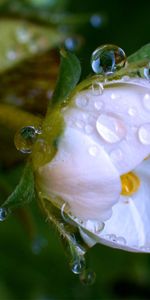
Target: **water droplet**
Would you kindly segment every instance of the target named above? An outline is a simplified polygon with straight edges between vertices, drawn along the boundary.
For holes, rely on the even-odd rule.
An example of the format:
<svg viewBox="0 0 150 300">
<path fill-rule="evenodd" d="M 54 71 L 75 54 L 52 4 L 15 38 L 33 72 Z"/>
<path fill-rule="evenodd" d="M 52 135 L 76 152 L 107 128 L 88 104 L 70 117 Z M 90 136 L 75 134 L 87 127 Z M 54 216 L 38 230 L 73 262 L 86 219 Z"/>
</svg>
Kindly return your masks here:
<svg viewBox="0 0 150 300">
<path fill-rule="evenodd" d="M 95 101 L 94 105 L 97 111 L 100 111 L 103 107 L 103 102 L 102 102 L 98 100 L 96 101 Z"/>
<path fill-rule="evenodd" d="M 140 127 L 138 131 L 138 136 L 141 143 L 145 145 L 150 145 L 150 123 L 147 123 L 141 126 Z"/>
<path fill-rule="evenodd" d="M 91 16 L 90 21 L 91 25 L 95 28 L 98 28 L 102 25 L 103 21 L 102 16 L 98 15 L 99 14 L 95 14 Z"/>
<path fill-rule="evenodd" d="M 7 218 L 8 214 L 8 210 L 6 208 L 2 208 L 1 206 L 0 211 L 0 221 L 3 221 Z"/>
<path fill-rule="evenodd" d="M 138 70 L 138 73 L 139 77 L 144 78 L 149 80 L 150 78 L 150 66 L 148 66 L 143 68 L 142 68 Z"/>
<path fill-rule="evenodd" d="M 90 125 L 86 125 L 85 127 L 85 131 L 87 134 L 91 134 L 93 131 L 93 127 Z"/>
<path fill-rule="evenodd" d="M 135 116 L 136 114 L 136 109 L 131 107 L 130 109 L 129 107 L 128 114 L 131 116 Z"/>
<path fill-rule="evenodd" d="M 124 125 L 122 122 L 122 120 L 117 117 L 105 114 L 101 114 L 98 118 L 96 122 L 96 127 L 99 134 L 106 142 L 110 143 L 114 143 L 118 142 L 124 138 L 126 134 L 126 130 Z"/>
<path fill-rule="evenodd" d="M 71 269 L 74 274 L 80 274 L 84 271 L 85 267 L 85 260 L 83 256 L 82 255 L 79 259 L 79 257 L 74 261 L 69 265 L 71 265 Z"/>
<path fill-rule="evenodd" d="M 122 77 L 122 81 L 127 82 L 130 80 L 130 77 L 126 75 Z"/>
<path fill-rule="evenodd" d="M 77 120 L 79 121 L 75 121 L 77 122 L 75 123 L 78 128 L 82 129 L 84 126 L 84 122 L 81 120 Z"/>
<path fill-rule="evenodd" d="M 89 154 L 92 156 L 96 156 L 98 154 L 98 150 L 96 146 L 91 146 L 89 149 Z"/>
<path fill-rule="evenodd" d="M 126 57 L 125 53 L 122 49 L 115 45 L 104 45 L 99 47 L 92 53 L 91 60 L 91 65 L 94 72 L 94 73 L 98 74 L 102 73 L 103 74 L 110 74 L 121 68 L 125 66 L 126 61 Z"/>
<path fill-rule="evenodd" d="M 92 85 L 92 93 L 95 97 L 96 96 L 102 95 L 104 88 L 102 83 L 100 82 L 94 82 Z"/>
<path fill-rule="evenodd" d="M 83 108 L 87 105 L 88 101 L 89 100 L 85 97 L 79 96 L 76 100 L 76 104 L 78 107 Z"/>
<path fill-rule="evenodd" d="M 117 236 L 114 234 L 107 234 L 103 237 L 106 239 L 112 242 L 116 242 L 117 240 Z"/>
<path fill-rule="evenodd" d="M 80 279 L 81 283 L 88 286 L 93 284 L 95 282 L 96 276 L 95 272 L 89 269 L 85 269 L 87 270 L 84 270 L 84 272 L 80 274 Z"/>
<path fill-rule="evenodd" d="M 123 237 L 117 237 L 117 243 L 121 245 L 126 245 L 126 243 L 127 243 L 125 238 Z"/>
<path fill-rule="evenodd" d="M 85 222 L 84 222 L 83 226 L 90 232 L 92 232 L 96 234 L 100 233 L 104 227 L 104 223 L 102 222 L 100 222 L 89 220 Z"/>
<path fill-rule="evenodd" d="M 122 153 L 121 149 L 116 149 L 114 150 L 110 153 L 111 160 L 112 159 L 113 161 L 117 161 L 115 160 L 120 161 L 121 161 L 123 157 L 123 153 Z"/>
<path fill-rule="evenodd" d="M 145 109 L 150 111 L 150 94 L 145 94 L 143 98 L 143 104 Z"/>
<path fill-rule="evenodd" d="M 32 152 L 32 147 L 34 142 L 35 142 L 37 135 L 37 134 L 41 134 L 41 131 L 33 126 L 28 126 L 21 128 L 16 134 L 14 140 L 16 148 L 21 152 L 25 154 L 28 154 Z"/>
</svg>

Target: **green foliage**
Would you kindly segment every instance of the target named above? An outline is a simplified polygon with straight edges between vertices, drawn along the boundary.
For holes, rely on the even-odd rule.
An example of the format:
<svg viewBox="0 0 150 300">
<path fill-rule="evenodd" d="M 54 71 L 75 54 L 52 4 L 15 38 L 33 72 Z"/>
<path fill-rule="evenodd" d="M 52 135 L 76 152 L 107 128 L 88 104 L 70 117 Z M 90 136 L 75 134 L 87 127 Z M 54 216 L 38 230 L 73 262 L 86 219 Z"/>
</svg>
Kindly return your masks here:
<svg viewBox="0 0 150 300">
<path fill-rule="evenodd" d="M 52 99 L 52 103 L 56 104 L 58 103 L 62 103 L 65 101 L 67 101 L 67 97 L 68 99 L 70 93 L 79 81 L 81 73 L 81 68 L 80 63 L 78 59 L 74 54 L 70 52 L 66 52 L 65 50 L 61 50 L 60 55 L 61 53 L 61 58 L 60 71 L 58 79 L 54 93 Z"/>
<path fill-rule="evenodd" d="M 34 177 L 32 168 L 31 163 L 28 162 L 25 167 L 23 174 L 19 183 L 15 189 L 12 193 L 3 204 L 2 207 L 11 210 L 15 209 L 17 207 L 26 203 L 28 203 L 34 199 L 35 199 L 34 182 Z"/>
<path fill-rule="evenodd" d="M 0 45 L 1 43 L 0 52 L 0 73 L 6 70 L 15 66 L 24 60 L 32 57 L 36 54 L 42 53 L 54 47 L 60 43 L 63 39 L 63 35 L 61 34 L 53 28 L 40 25 L 36 25 L 26 21 L 21 20 L 5 19 L 0 19 Z"/>
<path fill-rule="evenodd" d="M 147 61 L 147 63 L 150 59 L 150 43 L 148 44 L 147 44 L 142 47 L 137 51 L 128 57 L 128 62 L 131 63 L 142 61 Z"/>
</svg>

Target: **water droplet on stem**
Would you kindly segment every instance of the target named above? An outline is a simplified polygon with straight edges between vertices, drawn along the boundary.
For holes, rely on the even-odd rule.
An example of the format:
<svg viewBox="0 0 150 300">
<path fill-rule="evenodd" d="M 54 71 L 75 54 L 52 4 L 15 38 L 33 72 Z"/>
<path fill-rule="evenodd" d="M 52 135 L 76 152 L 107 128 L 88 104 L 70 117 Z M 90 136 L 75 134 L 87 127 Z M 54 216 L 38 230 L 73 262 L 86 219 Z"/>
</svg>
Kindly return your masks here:
<svg viewBox="0 0 150 300">
<path fill-rule="evenodd" d="M 79 257 L 72 262 L 71 262 L 70 266 L 71 264 L 71 269 L 74 274 L 80 274 L 84 271 L 85 267 L 85 260 L 83 256 L 81 257 L 79 259 Z"/>
<path fill-rule="evenodd" d="M 26 154 L 28 154 L 32 152 L 32 147 L 36 139 L 37 135 L 41 133 L 41 131 L 33 126 L 28 126 L 21 128 L 16 134 L 14 140 L 15 145 L 17 149 L 18 150 L 23 153 Z"/>
</svg>

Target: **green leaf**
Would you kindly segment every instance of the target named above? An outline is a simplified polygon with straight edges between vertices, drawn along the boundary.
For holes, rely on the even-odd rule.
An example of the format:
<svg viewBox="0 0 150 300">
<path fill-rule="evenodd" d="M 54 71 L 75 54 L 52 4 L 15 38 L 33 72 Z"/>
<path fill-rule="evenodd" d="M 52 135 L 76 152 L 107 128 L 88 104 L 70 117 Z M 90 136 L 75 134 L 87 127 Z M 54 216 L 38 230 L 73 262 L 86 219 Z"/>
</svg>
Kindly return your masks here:
<svg viewBox="0 0 150 300">
<path fill-rule="evenodd" d="M 35 54 L 39 54 L 44 52 L 54 47 L 64 40 L 63 33 L 59 33 L 59 32 L 53 28 L 40 25 L 35 25 L 30 22 L 20 20 L 6 19 L 0 19 L 0 45 L 1 43 L 0 52 L 0 73 L 5 71 L 15 66 L 22 61 L 26 59 L 32 58 Z"/>
<path fill-rule="evenodd" d="M 70 93 L 79 81 L 81 73 L 81 67 L 80 63 L 78 59 L 73 53 L 63 50 L 59 53 L 61 54 L 61 59 L 60 70 L 59 75 L 54 93 L 52 99 L 52 103 L 61 103 L 67 100 L 68 97 Z"/>
<path fill-rule="evenodd" d="M 34 181 L 34 177 L 31 164 L 28 162 L 25 167 L 24 171 L 19 183 L 15 189 L 12 193 L 3 204 L 2 207 L 10 210 L 14 209 L 19 206 L 26 203 L 31 201 L 35 198 Z"/>
<path fill-rule="evenodd" d="M 128 57 L 128 62 L 131 63 L 132 63 L 144 60 L 147 61 L 149 61 L 150 59 L 150 43 L 148 44 L 147 44 L 134 53 Z"/>
</svg>

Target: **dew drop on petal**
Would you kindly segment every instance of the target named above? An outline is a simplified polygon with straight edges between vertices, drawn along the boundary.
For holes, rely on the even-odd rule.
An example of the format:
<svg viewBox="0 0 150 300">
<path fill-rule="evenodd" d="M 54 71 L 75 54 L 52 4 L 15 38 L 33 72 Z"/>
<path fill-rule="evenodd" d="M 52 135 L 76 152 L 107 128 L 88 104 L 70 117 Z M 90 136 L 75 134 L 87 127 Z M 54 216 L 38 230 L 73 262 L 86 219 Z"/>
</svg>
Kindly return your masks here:
<svg viewBox="0 0 150 300">
<path fill-rule="evenodd" d="M 97 96 L 102 95 L 104 88 L 102 83 L 100 82 L 94 82 L 92 85 L 92 95 Z"/>
<path fill-rule="evenodd" d="M 0 210 L 0 219 L 1 223 L 3 220 L 4 222 L 7 217 L 8 215 L 8 210 L 5 208 L 1 207 Z"/>
<path fill-rule="evenodd" d="M 119 47 L 115 45 L 103 45 L 99 47 L 92 53 L 91 60 L 91 66 L 94 73 L 99 74 L 110 74 L 121 68 L 125 66 L 126 60 L 126 56 L 124 50 Z"/>
<path fill-rule="evenodd" d="M 98 100 L 96 102 L 95 100 L 94 106 L 97 111 L 100 111 L 103 107 L 103 102 Z"/>
<path fill-rule="evenodd" d="M 146 110 L 150 111 L 150 93 L 149 95 L 148 93 L 144 95 L 143 100 L 143 105 Z"/>
<path fill-rule="evenodd" d="M 85 97 L 79 96 L 76 100 L 76 104 L 79 108 L 83 108 L 86 107 L 87 103 L 88 103 L 88 99 Z"/>
<path fill-rule="evenodd" d="M 110 154 L 111 159 L 115 162 L 116 161 L 121 161 L 123 157 L 123 153 L 122 153 L 121 149 L 117 148 L 119 149 L 112 150 Z"/>
<path fill-rule="evenodd" d="M 87 134 L 91 134 L 93 131 L 93 127 L 90 125 L 86 125 L 85 127 L 85 131 Z"/>
<path fill-rule="evenodd" d="M 117 243 L 121 245 L 126 245 L 127 242 L 125 238 L 123 237 L 117 237 Z"/>
<path fill-rule="evenodd" d="M 32 152 L 32 147 L 36 139 L 37 135 L 37 134 L 41 134 L 41 131 L 33 126 L 28 126 L 21 128 L 16 134 L 14 140 L 15 145 L 17 149 L 18 150 L 23 153 L 26 154 L 28 154 Z"/>
<path fill-rule="evenodd" d="M 87 286 L 91 285 L 95 282 L 96 276 L 95 272 L 89 269 L 85 269 L 83 273 L 80 274 L 80 280 L 83 285 L 87 285 Z"/>
<path fill-rule="evenodd" d="M 97 156 L 98 152 L 98 150 L 96 146 L 91 146 L 89 149 L 89 154 L 92 156 Z"/>
<path fill-rule="evenodd" d="M 132 107 L 130 109 L 129 107 L 128 114 L 131 116 L 135 116 L 136 114 L 136 109 Z"/>
<path fill-rule="evenodd" d="M 104 141 L 110 143 L 114 143 L 118 142 L 123 139 L 126 135 L 126 129 L 122 121 L 117 117 L 105 114 L 101 114 L 98 118 L 96 122 L 96 128 L 101 138 L 103 138 Z"/>
<path fill-rule="evenodd" d="M 141 125 L 138 131 L 138 135 L 139 139 L 140 142 L 145 145 L 150 145 L 150 123 L 145 123 L 147 124 L 143 124 L 142 127 Z"/>
</svg>

